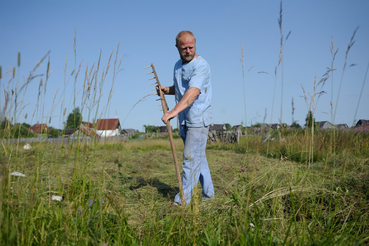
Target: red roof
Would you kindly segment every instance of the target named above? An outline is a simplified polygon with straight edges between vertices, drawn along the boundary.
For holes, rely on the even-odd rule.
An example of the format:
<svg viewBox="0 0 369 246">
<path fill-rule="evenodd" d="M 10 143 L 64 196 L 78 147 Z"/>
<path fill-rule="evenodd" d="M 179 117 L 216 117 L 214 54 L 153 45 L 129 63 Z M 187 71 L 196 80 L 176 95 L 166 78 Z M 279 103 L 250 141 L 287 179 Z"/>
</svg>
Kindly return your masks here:
<svg viewBox="0 0 369 246">
<path fill-rule="evenodd" d="M 99 130 L 113 130 L 117 129 L 120 125 L 119 119 L 118 118 L 115 118 L 111 119 L 98 119 L 96 123 L 96 129 Z"/>
<path fill-rule="evenodd" d="M 31 127 L 31 131 L 32 131 L 37 134 L 39 134 L 44 131 L 47 131 L 49 129 L 47 125 L 45 124 L 36 124 Z"/>
<path fill-rule="evenodd" d="M 80 128 L 80 130 L 88 136 L 94 138 L 100 138 L 100 135 L 97 134 L 93 128 L 87 127 L 82 125 Z"/>
<path fill-rule="evenodd" d="M 91 128 L 93 128 L 93 124 L 89 122 L 86 122 L 82 121 L 81 123 L 85 126 Z"/>
</svg>

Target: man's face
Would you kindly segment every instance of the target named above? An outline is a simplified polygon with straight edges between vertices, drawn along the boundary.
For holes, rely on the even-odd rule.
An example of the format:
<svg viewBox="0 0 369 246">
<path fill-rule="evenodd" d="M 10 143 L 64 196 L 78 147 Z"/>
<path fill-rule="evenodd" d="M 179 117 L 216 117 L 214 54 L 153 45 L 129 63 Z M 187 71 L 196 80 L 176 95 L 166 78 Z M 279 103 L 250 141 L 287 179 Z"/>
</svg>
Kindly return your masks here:
<svg viewBox="0 0 369 246">
<path fill-rule="evenodd" d="M 190 35 L 183 35 L 181 37 L 176 45 L 183 63 L 190 62 L 196 55 L 196 45 L 194 37 L 193 37 Z"/>
</svg>

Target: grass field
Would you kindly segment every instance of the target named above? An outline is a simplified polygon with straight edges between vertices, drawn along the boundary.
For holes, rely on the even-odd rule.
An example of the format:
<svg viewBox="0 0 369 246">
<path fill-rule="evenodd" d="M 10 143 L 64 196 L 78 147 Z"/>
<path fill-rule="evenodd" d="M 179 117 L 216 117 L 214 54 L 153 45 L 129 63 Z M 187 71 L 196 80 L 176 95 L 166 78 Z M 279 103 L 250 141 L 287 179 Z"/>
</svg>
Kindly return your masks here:
<svg viewBox="0 0 369 246">
<path fill-rule="evenodd" d="M 304 134 L 285 134 L 284 140 L 262 143 L 258 137 L 244 137 L 239 144 L 208 144 L 207 154 L 216 191 L 215 199 L 201 201 L 201 186 L 197 191 L 191 204 L 183 208 L 171 206 L 174 196 L 178 191 L 172 156 L 168 139 L 152 139 L 116 144 L 96 144 L 54 145 L 43 143 L 33 145 L 31 150 L 26 150 L 16 145 L 3 145 L 0 152 L 1 160 L 1 182 L 0 245 L 22 244 L 63 245 L 174 245 L 201 244 L 209 245 L 310 244 L 339 245 L 365 244 L 369 243 L 369 204 L 368 200 L 369 180 L 369 156 L 368 151 L 369 137 L 367 133 L 338 133 L 336 149 L 325 148 L 321 143 L 331 134 L 315 134 L 314 155 L 309 154 L 311 146 L 306 150 L 305 143 L 309 142 Z M 183 148 L 181 139 L 175 139 L 179 162 Z M 24 173 L 25 177 L 10 176 L 13 171 Z M 53 200 L 53 195 L 62 197 L 61 201 Z"/>
<path fill-rule="evenodd" d="M 115 89 L 116 76 L 121 70 L 123 58 L 119 58 L 119 46 L 111 53 L 107 64 L 100 66 L 101 54 L 95 65 L 83 67 L 77 63 L 76 31 L 74 41 L 74 64 L 68 64 L 68 53 L 65 61 L 63 86 L 56 91 L 50 112 L 44 115 L 44 106 L 46 102 L 46 87 L 51 71 L 49 58 L 45 72 L 38 72 L 46 63 L 49 52 L 38 62 L 30 74 L 24 77 L 20 72 L 20 52 L 18 56 L 18 65 L 3 73 L 0 66 L 0 81 L 3 98 L 0 115 L 0 245 L 286 245 L 369 245 L 369 126 L 343 131 L 314 129 L 314 114 L 320 96 L 324 94 L 323 86 L 333 72 L 335 56 L 333 41 L 331 46 L 332 58 L 331 66 L 319 82 L 315 77 L 313 93 L 303 90 L 308 113 L 307 128 L 295 130 L 280 129 L 268 132 L 270 141 L 263 141 L 264 135 L 244 135 L 238 144 L 215 143 L 207 145 L 207 155 L 215 190 L 215 198 L 205 201 L 201 200 L 201 187 L 196 187 L 193 198 L 187 207 L 172 206 L 174 195 L 179 192 L 169 140 L 165 138 L 148 139 L 115 143 L 87 143 L 83 141 L 71 144 L 32 143 L 32 149 L 23 149 L 24 143 L 8 144 L 6 138 L 32 137 L 28 130 L 30 125 L 20 123 L 24 109 L 28 104 L 24 99 L 31 82 L 41 77 L 36 89 L 37 104 L 32 115 L 23 115 L 26 122 L 51 122 L 51 116 L 60 109 L 57 114 L 63 119 L 64 129 L 79 127 L 82 119 L 77 120 L 77 113 L 66 115 L 73 103 L 73 113 L 79 105 L 85 122 L 93 122 L 107 114 Z M 280 53 L 275 73 L 275 81 L 271 116 L 274 111 L 277 82 L 277 70 L 281 75 L 281 103 L 283 99 L 283 60 L 282 3 L 278 22 L 281 35 Z M 246 101 L 246 86 L 243 50 L 243 44 L 241 60 L 243 76 L 244 108 L 245 127 L 247 122 Z M 333 79 L 332 75 L 331 117 L 334 124 L 340 92 L 333 107 Z M 348 53 L 354 42 L 356 28 L 347 49 L 339 89 L 342 85 Z M 183 145 L 181 139 L 175 138 L 178 161 L 182 160 Z M 74 87 L 74 94 L 67 99 L 65 93 L 67 87 Z M 112 79 L 110 90 L 103 87 L 110 75 Z M 294 104 L 292 100 L 292 119 L 294 119 Z M 69 115 L 73 123 L 67 128 Z M 107 98 L 107 103 L 101 99 L 104 93 Z M 279 121 L 282 122 L 282 102 Z M 13 176 L 16 171 L 23 176 Z"/>
</svg>

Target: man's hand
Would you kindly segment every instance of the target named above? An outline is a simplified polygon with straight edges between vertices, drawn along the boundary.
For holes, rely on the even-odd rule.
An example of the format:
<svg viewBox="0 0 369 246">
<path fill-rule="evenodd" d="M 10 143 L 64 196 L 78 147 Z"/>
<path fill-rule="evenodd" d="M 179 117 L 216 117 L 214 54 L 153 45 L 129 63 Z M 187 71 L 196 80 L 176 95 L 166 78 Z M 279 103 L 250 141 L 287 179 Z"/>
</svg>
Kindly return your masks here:
<svg viewBox="0 0 369 246">
<path fill-rule="evenodd" d="M 164 93 L 162 94 L 173 95 L 175 94 L 175 87 L 173 86 L 169 87 L 165 86 L 161 86 L 161 91 Z M 157 95 L 160 96 L 159 89 L 159 88 L 160 87 L 156 86 Z"/>
<path fill-rule="evenodd" d="M 181 112 L 188 107 L 195 101 L 197 97 L 200 93 L 200 89 L 194 87 L 190 87 L 177 105 L 170 111 L 164 114 L 161 119 L 165 124 L 173 118 L 175 117 Z M 166 87 L 167 89 L 172 88 L 170 87 Z"/>
<path fill-rule="evenodd" d="M 166 94 L 166 88 L 168 87 L 162 86 L 161 87 L 161 92 L 162 90 L 163 94 Z M 159 86 L 156 86 L 156 91 L 158 96 L 160 96 Z"/>
<path fill-rule="evenodd" d="M 177 116 L 178 115 L 172 112 L 174 111 L 170 111 L 165 113 L 164 114 L 161 119 L 163 122 L 163 123 L 167 124 L 170 120 Z"/>
</svg>

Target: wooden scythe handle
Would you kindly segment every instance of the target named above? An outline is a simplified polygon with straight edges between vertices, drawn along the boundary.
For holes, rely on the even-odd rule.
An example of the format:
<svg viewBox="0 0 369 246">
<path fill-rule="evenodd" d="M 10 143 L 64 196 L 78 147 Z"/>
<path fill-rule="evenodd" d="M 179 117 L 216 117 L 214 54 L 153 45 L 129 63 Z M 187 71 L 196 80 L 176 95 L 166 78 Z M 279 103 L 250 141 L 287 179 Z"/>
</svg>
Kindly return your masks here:
<svg viewBox="0 0 369 246">
<path fill-rule="evenodd" d="M 179 185 L 181 201 L 182 201 L 182 205 L 186 204 L 184 196 L 183 188 L 181 178 L 178 161 L 177 159 L 173 138 L 172 131 L 169 119 L 167 123 L 168 124 L 166 124 L 170 142 L 173 157 L 177 179 Z M 151 64 L 151 66 L 159 88 L 160 99 L 162 107 L 163 112 L 165 113 L 169 110 L 164 94 L 161 89 L 161 85 L 155 69 L 154 64 Z"/>
</svg>

